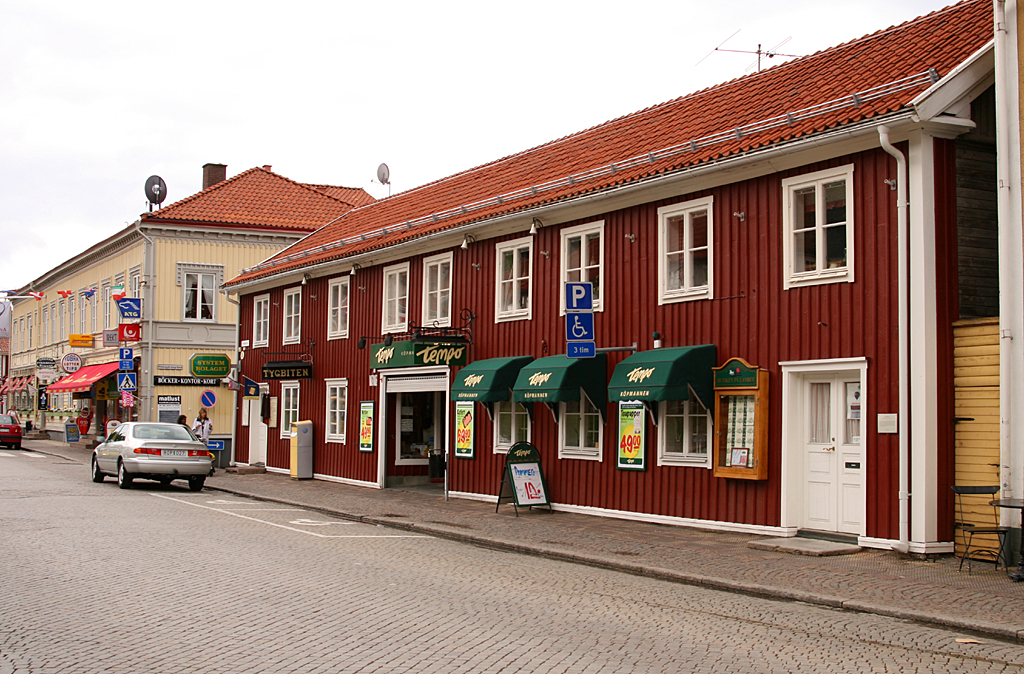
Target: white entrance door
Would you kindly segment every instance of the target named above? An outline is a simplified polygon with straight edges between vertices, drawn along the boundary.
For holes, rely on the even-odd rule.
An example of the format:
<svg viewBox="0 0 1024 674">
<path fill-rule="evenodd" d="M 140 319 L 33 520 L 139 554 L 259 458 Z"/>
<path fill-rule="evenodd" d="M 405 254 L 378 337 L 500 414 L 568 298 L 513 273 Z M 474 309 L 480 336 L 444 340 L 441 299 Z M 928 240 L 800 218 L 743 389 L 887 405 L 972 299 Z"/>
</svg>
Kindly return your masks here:
<svg viewBox="0 0 1024 674">
<path fill-rule="evenodd" d="M 805 517 L 804 528 L 832 532 L 861 534 L 863 530 L 864 496 L 864 462 L 861 433 L 863 410 L 860 379 L 852 375 L 812 375 L 805 378 L 804 405 L 804 509 Z"/>
<path fill-rule="evenodd" d="M 265 465 L 266 459 L 268 426 L 264 422 L 261 415 L 261 399 L 250 400 L 249 409 L 249 465 L 260 463 Z M 269 387 L 260 386 L 261 395 L 269 393 Z"/>
</svg>

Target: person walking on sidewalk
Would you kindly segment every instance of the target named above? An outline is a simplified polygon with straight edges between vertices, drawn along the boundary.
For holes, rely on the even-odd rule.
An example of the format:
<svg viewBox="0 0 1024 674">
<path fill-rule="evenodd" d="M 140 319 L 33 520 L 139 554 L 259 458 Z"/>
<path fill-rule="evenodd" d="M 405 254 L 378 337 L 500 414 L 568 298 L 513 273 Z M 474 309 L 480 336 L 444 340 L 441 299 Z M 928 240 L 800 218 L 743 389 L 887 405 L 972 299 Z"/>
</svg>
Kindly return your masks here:
<svg viewBox="0 0 1024 674">
<path fill-rule="evenodd" d="M 208 417 L 207 409 L 202 407 L 192 427 L 193 431 L 199 439 L 208 444 L 213 430 L 213 423 Z"/>
</svg>

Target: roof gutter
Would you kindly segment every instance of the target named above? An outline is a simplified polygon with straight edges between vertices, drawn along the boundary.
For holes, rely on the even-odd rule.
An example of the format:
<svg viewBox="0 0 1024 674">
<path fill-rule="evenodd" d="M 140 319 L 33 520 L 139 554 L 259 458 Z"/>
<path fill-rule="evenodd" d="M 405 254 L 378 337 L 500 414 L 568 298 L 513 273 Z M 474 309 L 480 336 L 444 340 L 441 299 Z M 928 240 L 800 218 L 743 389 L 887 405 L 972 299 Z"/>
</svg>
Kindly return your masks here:
<svg viewBox="0 0 1024 674">
<path fill-rule="evenodd" d="M 837 129 L 743 154 L 706 162 L 648 178 L 643 178 L 625 185 L 601 190 L 556 202 L 527 208 L 510 213 L 455 226 L 388 246 L 375 248 L 349 256 L 336 258 L 313 265 L 291 267 L 276 273 L 235 284 L 229 282 L 224 285 L 234 292 L 297 274 L 335 267 L 341 264 L 361 264 L 371 258 L 382 263 L 381 257 L 397 258 L 406 257 L 406 248 L 415 248 L 415 253 L 423 253 L 423 243 L 442 237 L 459 237 L 483 228 L 523 220 L 523 229 L 528 228 L 531 219 L 563 211 L 569 207 L 576 207 L 621 197 L 647 190 L 654 186 L 668 185 L 715 173 L 739 168 L 831 144 L 839 140 L 850 140 L 876 136 L 880 118 L 876 117 Z M 906 108 L 882 117 L 889 125 L 913 122 L 913 109 Z M 769 172 L 778 171 L 778 167 L 769 167 Z"/>
</svg>

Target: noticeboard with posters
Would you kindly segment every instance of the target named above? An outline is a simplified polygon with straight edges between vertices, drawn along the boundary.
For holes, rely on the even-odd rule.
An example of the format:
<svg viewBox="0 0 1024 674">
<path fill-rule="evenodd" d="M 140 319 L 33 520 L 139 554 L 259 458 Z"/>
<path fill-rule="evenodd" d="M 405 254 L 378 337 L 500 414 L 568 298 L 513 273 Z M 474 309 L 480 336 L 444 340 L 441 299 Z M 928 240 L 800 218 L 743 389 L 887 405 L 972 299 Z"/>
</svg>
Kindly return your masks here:
<svg viewBox="0 0 1024 674">
<path fill-rule="evenodd" d="M 474 402 L 470 401 L 458 401 L 455 405 L 455 456 L 462 458 L 474 458 L 474 427 L 475 421 L 473 413 Z"/>
<path fill-rule="evenodd" d="M 713 368 L 715 392 L 714 477 L 757 480 L 767 480 L 768 383 L 769 375 L 767 370 L 760 369 L 739 358 L 733 358 L 718 368 Z"/>
</svg>

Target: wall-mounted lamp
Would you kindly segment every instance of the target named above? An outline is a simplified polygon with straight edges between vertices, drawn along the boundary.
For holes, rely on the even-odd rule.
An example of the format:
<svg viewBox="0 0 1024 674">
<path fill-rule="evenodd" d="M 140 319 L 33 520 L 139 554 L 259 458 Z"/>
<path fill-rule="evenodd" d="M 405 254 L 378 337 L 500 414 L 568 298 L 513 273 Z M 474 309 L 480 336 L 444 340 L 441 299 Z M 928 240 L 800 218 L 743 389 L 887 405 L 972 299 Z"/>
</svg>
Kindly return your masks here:
<svg viewBox="0 0 1024 674">
<path fill-rule="evenodd" d="M 390 347 L 393 343 L 394 339 L 393 335 L 389 333 L 385 337 L 383 342 L 385 347 Z"/>
<path fill-rule="evenodd" d="M 307 273 L 304 273 L 301 281 L 301 285 L 305 286 L 310 278 L 311 280 L 311 275 Z"/>
<path fill-rule="evenodd" d="M 544 250 L 538 252 L 543 256 L 545 256 L 545 258 L 549 259 L 550 255 L 550 251 Z"/>
<path fill-rule="evenodd" d="M 357 348 L 360 350 L 366 349 L 365 348 L 367 344 L 367 338 L 364 336 L 360 336 L 360 337 L 357 343 Z"/>
<path fill-rule="evenodd" d="M 532 221 L 531 227 L 529 233 L 531 235 L 536 235 L 538 230 L 543 227 L 543 223 L 540 219 L 535 217 Z"/>
<path fill-rule="evenodd" d="M 471 263 L 471 265 L 475 270 L 480 271 L 481 267 L 481 263 Z"/>
<path fill-rule="evenodd" d="M 662 345 L 661 336 L 659 332 L 656 331 L 652 333 L 653 344 L 653 348 L 658 349 L 656 348 L 661 348 Z"/>
<path fill-rule="evenodd" d="M 635 242 L 635 234 L 631 233 L 627 233 L 629 234 L 625 234 L 624 238 L 628 238 L 629 239 L 631 243 Z"/>
<path fill-rule="evenodd" d="M 475 243 L 476 239 L 472 235 L 466 234 L 462 243 L 460 247 L 464 250 L 468 250 L 470 243 Z"/>
<path fill-rule="evenodd" d="M 350 271 L 349 275 L 352 276 L 356 275 L 357 271 L 357 270 L 361 269 L 361 267 L 358 263 L 354 263 Z"/>
<path fill-rule="evenodd" d="M 745 221 L 745 212 L 742 212 L 738 211 L 733 213 L 733 216 L 739 218 L 740 221 L 743 222 Z"/>
</svg>

